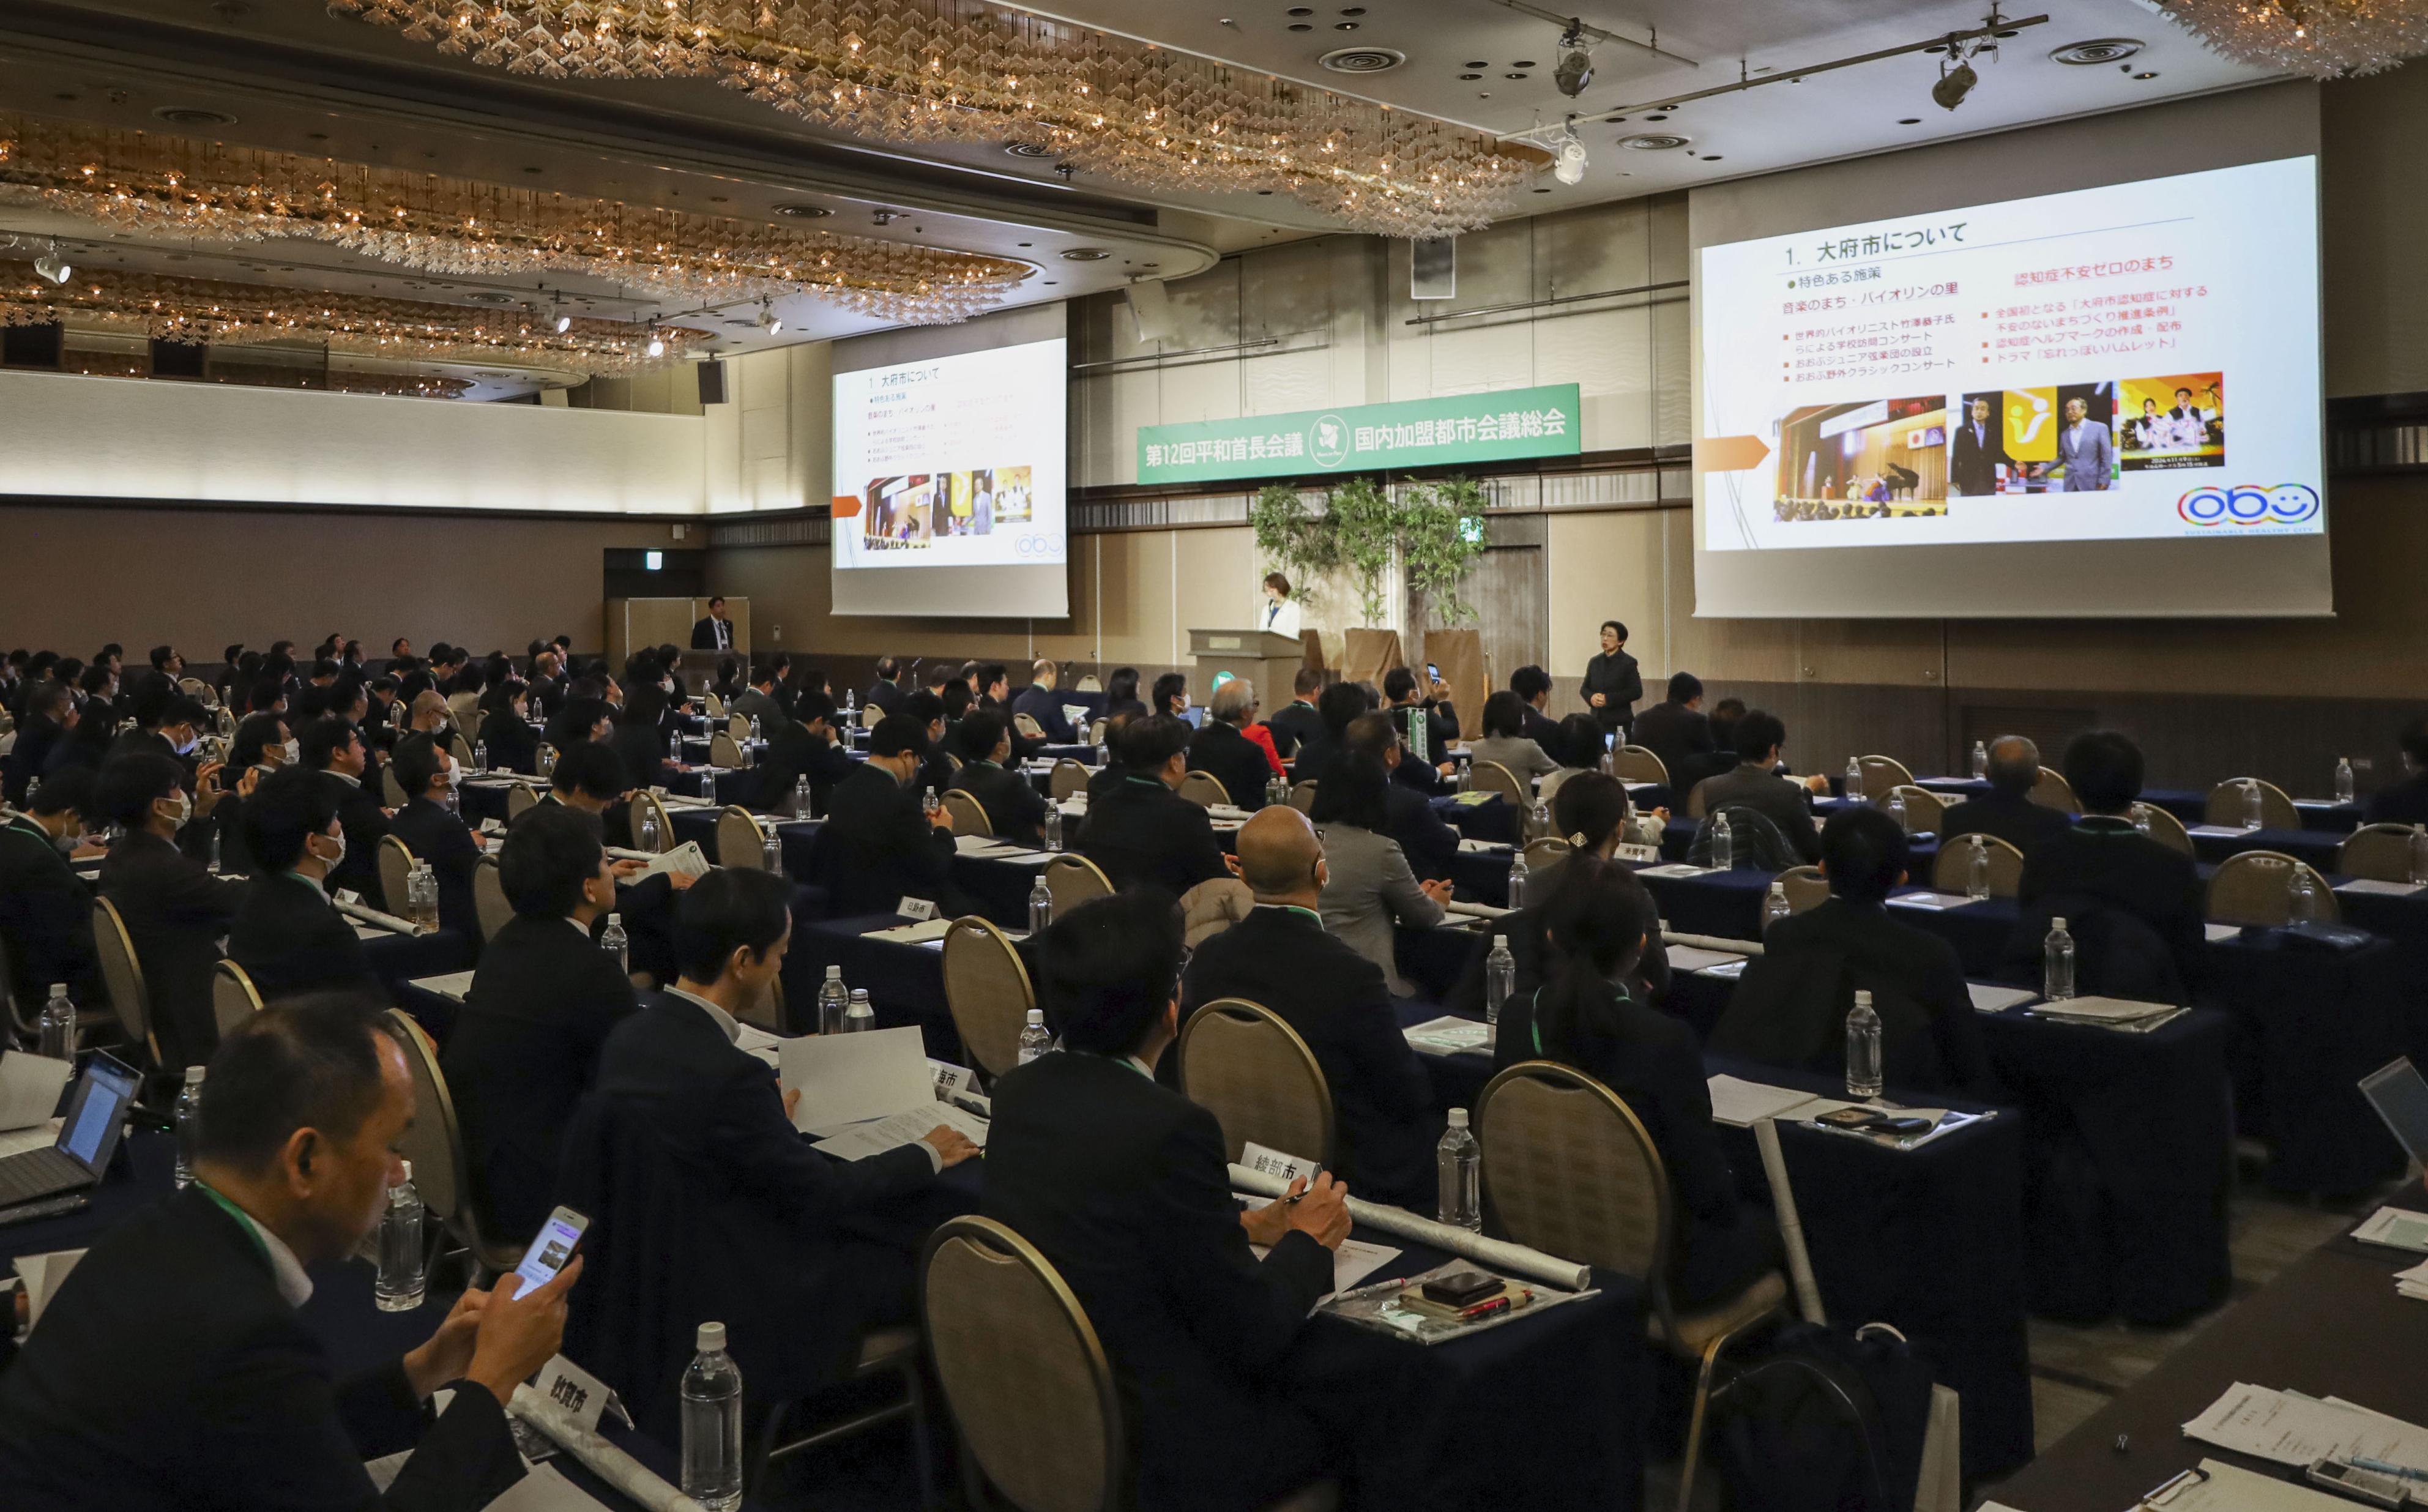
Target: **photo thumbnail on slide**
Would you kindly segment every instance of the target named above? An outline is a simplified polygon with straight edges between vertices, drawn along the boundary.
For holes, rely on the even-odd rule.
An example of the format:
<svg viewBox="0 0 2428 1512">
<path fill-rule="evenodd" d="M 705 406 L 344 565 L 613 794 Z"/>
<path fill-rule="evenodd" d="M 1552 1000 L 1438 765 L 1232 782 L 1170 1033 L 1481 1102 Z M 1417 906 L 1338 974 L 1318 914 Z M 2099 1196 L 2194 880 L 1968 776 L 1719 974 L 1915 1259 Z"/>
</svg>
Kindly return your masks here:
<svg viewBox="0 0 2428 1512">
<path fill-rule="evenodd" d="M 2117 476 L 2116 385 L 2098 382 L 2042 387 L 1979 391 L 1960 396 L 1949 451 L 1950 493 L 1958 498 L 2108 491 Z"/>
<path fill-rule="evenodd" d="M 1841 520 L 1890 516 L 1942 514 L 1947 506 L 1945 397 L 1933 395 L 1799 408 L 1782 419 L 1774 509 L 1780 520 Z"/>
<path fill-rule="evenodd" d="M 862 492 L 861 545 L 873 551 L 923 549 L 939 540 L 993 535 L 998 525 L 1026 524 L 1034 514 L 1033 468 L 1024 466 L 881 477 L 870 480 Z"/>
</svg>

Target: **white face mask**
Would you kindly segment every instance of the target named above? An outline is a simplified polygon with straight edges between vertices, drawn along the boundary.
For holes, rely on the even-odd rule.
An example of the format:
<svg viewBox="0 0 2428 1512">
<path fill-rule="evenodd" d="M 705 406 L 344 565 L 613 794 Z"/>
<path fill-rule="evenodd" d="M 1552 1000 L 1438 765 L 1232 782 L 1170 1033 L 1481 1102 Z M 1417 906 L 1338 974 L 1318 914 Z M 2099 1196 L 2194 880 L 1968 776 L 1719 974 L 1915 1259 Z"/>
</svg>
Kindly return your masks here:
<svg viewBox="0 0 2428 1512">
<path fill-rule="evenodd" d="M 199 736 L 189 731 L 181 741 L 172 742 L 172 749 L 176 755 L 182 757 L 191 754 L 199 745 Z"/>
<path fill-rule="evenodd" d="M 191 800 L 187 795 L 180 793 L 174 797 L 176 807 L 173 815 L 168 815 L 176 827 L 182 828 L 191 818 Z M 159 812 L 156 805 L 156 814 Z M 169 801 L 165 799 L 156 801 Z"/>
<path fill-rule="evenodd" d="M 293 764 L 300 762 L 300 740 L 290 739 L 281 747 L 283 764 Z"/>
<path fill-rule="evenodd" d="M 333 836 L 325 834 L 314 837 L 335 845 L 335 855 L 321 857 L 329 869 L 333 870 L 343 863 L 347 850 L 344 835 L 341 831 Z"/>
<path fill-rule="evenodd" d="M 464 780 L 464 770 L 460 764 L 451 764 L 446 771 L 448 784 L 451 788 L 459 787 Z"/>
</svg>

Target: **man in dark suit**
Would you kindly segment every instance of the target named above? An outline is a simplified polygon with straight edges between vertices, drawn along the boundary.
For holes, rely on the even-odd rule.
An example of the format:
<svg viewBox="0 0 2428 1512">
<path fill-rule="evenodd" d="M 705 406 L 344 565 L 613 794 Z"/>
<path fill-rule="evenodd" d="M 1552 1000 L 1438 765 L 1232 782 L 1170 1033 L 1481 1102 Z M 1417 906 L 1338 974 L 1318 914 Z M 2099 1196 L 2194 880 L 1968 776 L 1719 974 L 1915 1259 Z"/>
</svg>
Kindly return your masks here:
<svg viewBox="0 0 2428 1512">
<path fill-rule="evenodd" d="M 592 1271 L 569 1324 L 567 1348 L 630 1400 L 645 1430 L 677 1438 L 678 1384 L 701 1320 L 725 1321 L 733 1356 L 762 1409 L 841 1379 L 862 1332 L 916 1316 L 916 1259 L 931 1208 L 950 1205 L 934 1187 L 937 1174 L 979 1153 L 964 1136 L 942 1125 L 911 1143 L 852 1162 L 812 1149 L 793 1120 L 817 1125 L 817 1109 L 797 1109 L 798 1090 L 783 1091 L 768 1063 L 736 1047 L 737 1015 L 779 985 L 792 928 L 787 885 L 772 873 L 719 868 L 684 896 L 680 913 L 677 981 L 614 1029 L 599 1059 L 597 1091 L 583 1102 L 566 1140 L 564 1200 L 594 1220 L 584 1241 Z"/>
<path fill-rule="evenodd" d="M 2428 824 L 2428 717 L 2412 720 L 2401 732 L 2400 740 L 2407 776 L 2371 796 L 2364 812 L 2367 823 Z"/>
<path fill-rule="evenodd" d="M 1509 689 L 1518 694 L 1524 705 L 1524 726 L 1519 733 L 1534 742 L 1547 754 L 1564 763 L 1568 759 L 1567 743 L 1563 736 L 1559 722 L 1550 717 L 1546 712 L 1551 686 L 1550 678 L 1541 667 L 1530 665 L 1517 669 L 1510 677 Z"/>
<path fill-rule="evenodd" d="M 1340 754 L 1348 727 L 1353 720 L 1374 710 L 1364 686 L 1350 682 L 1337 682 L 1323 689 L 1316 700 L 1317 726 L 1301 739 L 1294 759 L 1289 758 L 1292 782 L 1321 779 L 1324 772 Z"/>
<path fill-rule="evenodd" d="M 1302 666 L 1293 677 L 1293 700 L 1267 717 L 1266 723 L 1271 733 L 1277 755 L 1286 763 L 1293 762 L 1300 745 L 1321 732 L 1323 724 L 1315 702 L 1324 684 L 1321 670 Z"/>
<path fill-rule="evenodd" d="M 1987 777 L 1993 792 L 1953 805 L 1943 815 L 1940 828 L 1942 848 L 1966 835 L 1978 832 L 2007 842 L 2028 858 L 2041 844 L 2073 828 L 2068 814 L 2031 800 L 2029 796 L 2038 781 L 2041 763 L 2037 745 L 2024 736 L 2005 735 L 1989 744 Z"/>
<path fill-rule="evenodd" d="M 1659 757 L 1669 775 L 1673 802 L 1681 805 L 1698 781 L 1734 764 L 1733 751 L 1719 757 L 1710 722 L 1702 711 L 1704 689 L 1699 678 L 1683 671 L 1671 674 L 1664 702 L 1648 707 L 1634 721 L 1629 740 Z"/>
<path fill-rule="evenodd" d="M 1435 1148 L 1442 1133 L 1429 1075 L 1400 1029 L 1391 996 L 1381 969 L 1324 928 L 1319 912 L 1325 873 L 1322 845 L 1305 816 L 1280 805 L 1253 816 L 1237 834 L 1240 874 L 1256 896 L 1250 916 L 1199 945 L 1181 982 L 1183 1017 L 1213 999 L 1235 996 L 1257 1003 L 1279 1014 L 1304 1040 L 1322 1067 L 1335 1109 L 1339 1150 L 1335 1170 L 1360 1196 L 1421 1211 L 1432 1210 L 1435 1194 Z"/>
<path fill-rule="evenodd" d="M 425 736 L 413 736 L 400 743 L 391 765 L 407 800 L 391 820 L 391 833 L 404 845 L 417 861 L 429 865 L 436 881 L 439 926 L 477 939 L 478 924 L 472 879 L 484 850 L 463 819 L 444 807 L 446 796 L 455 788 L 461 775 L 451 752 Z"/>
<path fill-rule="evenodd" d="M 257 872 L 227 936 L 226 956 L 244 970 L 265 1002 L 317 991 L 367 989 L 374 980 L 352 921 L 330 905 L 325 879 L 347 846 L 332 794 L 316 774 L 285 767 L 261 782 L 246 803 L 243 817 L 248 852 L 254 858 Z"/>
<path fill-rule="evenodd" d="M 1209 701 L 1209 715 L 1192 736 L 1188 752 L 1188 766 L 1207 772 L 1221 781 L 1232 805 L 1253 811 L 1264 806 L 1268 785 L 1276 775 L 1263 747 L 1244 734 L 1241 728 L 1252 718 L 1256 706 L 1255 691 L 1248 680 L 1236 678 L 1214 689 Z"/>
<path fill-rule="evenodd" d="M 176 691 L 173 684 L 148 683 L 131 698 L 138 728 L 121 732 L 109 746 L 105 761 L 137 751 L 174 757 L 191 777 L 197 766 L 194 755 L 202 733 L 210 724 L 209 716 L 198 701 Z"/>
<path fill-rule="evenodd" d="M 748 674 L 749 687 L 730 702 L 728 713 L 760 720 L 763 732 L 784 715 L 776 695 L 780 676 L 771 664 L 760 666 Z"/>
<path fill-rule="evenodd" d="M 501 1239 L 534 1233 L 554 1202 L 558 1154 L 568 1116 L 590 1086 L 600 1049 L 614 1025 L 636 1010 L 635 993 L 621 962 L 592 943 L 591 924 L 615 906 L 615 879 L 592 826 L 571 810 L 543 806 L 527 811 L 513 828 L 500 855 L 500 881 L 516 914 L 488 943 L 446 1048 L 442 1066 L 460 1119 L 474 1192 Z"/>
<path fill-rule="evenodd" d="M 1453 777 L 1456 770 L 1448 747 L 1461 736 L 1460 723 L 1445 686 L 1435 680 L 1421 687 L 1415 668 L 1394 667 L 1385 675 L 1382 690 L 1396 730 L 1410 739 L 1411 764 L 1423 769 L 1429 779 Z M 1411 715 L 1420 712 L 1425 715 L 1426 748 L 1419 751 L 1413 742 Z M 1434 783 L 1418 784 L 1430 790 Z"/>
<path fill-rule="evenodd" d="M 875 679 L 864 694 L 861 703 L 878 707 L 884 714 L 899 713 L 904 691 L 900 684 L 901 666 L 896 658 L 888 656 L 878 659 Z"/>
<path fill-rule="evenodd" d="M 1424 1463 L 1403 1438 L 1411 1373 L 1405 1349 L 1308 1320 L 1312 1302 L 1333 1289 L 1332 1253 L 1349 1233 L 1343 1189 L 1328 1174 L 1292 1187 L 1300 1199 L 1242 1212 L 1231 1198 L 1222 1134 L 1211 1113 L 1155 1081 L 1148 1070 L 1176 1035 L 1181 932 L 1170 905 L 1150 896 L 1127 893 L 1063 914 L 1046 935 L 1042 999 L 1063 1035 L 1063 1049 L 1009 1072 L 995 1086 L 982 1209 L 1037 1246 L 1072 1289 L 1100 1338 L 1120 1384 L 1136 1451 L 1138 1504 L 1180 1512 L 1239 1512 L 1269 1504 L 1321 1474 L 1347 1480 L 1345 1504 L 1356 1509 L 1420 1505 L 1420 1488 L 1403 1483 Z M 1260 1262 L 1250 1244 L 1270 1246 Z"/>
<path fill-rule="evenodd" d="M 758 764 L 760 786 L 758 808 L 785 812 L 800 777 L 810 779 L 812 806 L 819 814 L 828 810 L 832 790 L 859 766 L 841 748 L 833 724 L 834 709 L 831 698 L 821 692 L 803 692 L 796 700 L 794 719 L 781 719 L 766 731 L 769 746 Z"/>
<path fill-rule="evenodd" d="M 708 616 L 695 624 L 690 642 L 691 649 L 721 652 L 733 649 L 733 628 L 730 623 L 725 599 L 719 596 L 710 599 Z"/>
<path fill-rule="evenodd" d="M 1025 714 L 1035 720 L 1048 741 L 1057 744 L 1074 744 L 1079 739 L 1063 709 L 1058 692 L 1058 671 L 1057 664 L 1051 658 L 1039 658 L 1032 666 L 1032 683 L 1011 701 L 1011 710 L 1014 715 Z"/>
<path fill-rule="evenodd" d="M 561 1347 L 566 1298 L 583 1268 L 579 1256 L 547 1287 L 467 1291 L 426 1341 L 389 1362 L 335 1381 L 318 1331 L 296 1314 L 315 1288 L 306 1267 L 344 1261 L 371 1236 L 401 1165 L 394 1151 L 416 1109 L 403 1051 L 359 1002 L 318 997 L 254 1015 L 214 1058 L 205 1085 L 194 1185 L 139 1210 L 93 1242 L 0 1383 L 0 1480 L 17 1512 L 255 1512 L 259 1509 L 441 1512 L 485 1505 L 523 1474 L 502 1404 Z M 408 1448 L 413 1452 L 385 1493 L 375 1488 L 363 1461 Z M 448 1410 L 424 1426 L 422 1403 L 445 1384 L 456 1388 Z"/>
<path fill-rule="evenodd" d="M 949 877 L 954 846 L 948 815 L 940 808 L 932 814 L 923 814 L 919 793 L 907 786 L 920 767 L 927 736 L 915 715 L 886 715 L 871 732 L 869 759 L 832 791 L 830 811 L 811 852 L 812 879 L 828 889 L 835 915 L 893 912 L 903 896 L 927 898 L 947 917 L 976 912 Z"/>
<path fill-rule="evenodd" d="M 1738 723 L 1735 733 L 1737 763 L 1733 767 L 1701 782 L 1706 814 L 1732 805 L 1751 808 L 1776 825 L 1802 862 L 1809 864 L 1820 858 L 1821 848 L 1806 794 L 1828 792 L 1827 779 L 1815 776 L 1800 783 L 1773 770 L 1780 761 L 1786 733 L 1783 722 L 1764 710 L 1750 710 Z"/>
<path fill-rule="evenodd" d="M 1099 795 L 1092 796 L 1075 848 L 1101 868 L 1118 890 L 1141 883 L 1159 887 L 1176 898 L 1200 882 L 1228 875 L 1231 868 L 1214 837 L 1206 811 L 1175 792 L 1188 769 L 1189 725 L 1173 715 L 1157 715 L 1134 720 L 1123 730 L 1119 748 L 1123 775 Z"/>
<path fill-rule="evenodd" d="M 1627 628 L 1621 621 L 1606 620 L 1600 629 L 1600 651 L 1590 659 L 1581 680 L 1580 693 L 1606 745 L 1614 734 L 1619 744 L 1632 739 L 1633 705 L 1645 695 L 1638 661 L 1623 649 L 1628 637 Z"/>
<path fill-rule="evenodd" d="M 2136 744 L 2117 731 L 2088 731 L 2069 744 L 2062 769 L 2083 810 L 2083 818 L 2028 851 L 2018 890 L 2019 924 L 2006 959 L 2027 973 L 2037 972 L 2051 917 L 2067 917 L 2073 933 L 2097 911 L 2117 910 L 2145 924 L 2169 955 L 2178 991 L 2197 987 L 2206 940 L 2204 893 L 2193 858 L 2138 832 L 2129 815 L 2142 787 L 2143 759 Z M 2125 983 L 2100 980 L 2106 962 L 2095 959 L 2102 942 L 2076 935 L 2081 957 L 2077 990 L 2124 994 Z M 2134 990 L 2144 996 L 2157 989 L 2142 987 Z"/>
<path fill-rule="evenodd" d="M 5 946 L 10 976 L 1 986 L 13 997 L 19 1017 L 29 1022 L 39 1013 L 53 983 L 64 984 L 77 1004 L 96 1007 L 103 999 L 91 926 L 91 891 L 75 872 L 63 846 L 74 846 L 84 832 L 83 814 L 90 805 L 92 779 L 78 769 L 46 781 L 34 790 L 26 809 L 0 826 L 0 946 Z"/>
<path fill-rule="evenodd" d="M 2011 470 L 2015 466 L 2003 443 L 2003 422 L 1994 413 L 1990 396 L 1973 396 L 1953 437 L 1950 464 L 1950 494 L 1957 496 L 1987 496 L 1996 492 L 1996 468 L 2003 465 Z"/>
<path fill-rule="evenodd" d="M 1390 715 L 1379 711 L 1353 719 L 1345 733 L 1343 750 L 1350 755 L 1370 755 L 1384 764 L 1394 780 L 1385 785 L 1385 836 L 1399 843 L 1413 874 L 1421 879 L 1450 879 L 1459 846 L 1459 833 L 1438 816 L 1427 796 L 1416 786 L 1396 780 L 1400 771 L 1418 763 L 1406 747 Z"/>
<path fill-rule="evenodd" d="M 1030 846 L 1042 846 L 1046 802 L 1025 773 L 1006 764 L 1011 761 L 1012 736 L 1003 715 L 982 708 L 964 718 L 955 732 L 964 761 L 949 786 L 971 795 L 985 811 L 995 837 Z"/>
<path fill-rule="evenodd" d="M 94 809 L 103 822 L 120 824 L 126 832 L 102 863 L 101 893 L 119 910 L 143 977 L 164 1070 L 204 1063 L 216 1041 L 216 1022 L 211 1004 L 211 975 L 221 955 L 219 945 L 244 897 L 244 882 L 211 877 L 205 863 L 181 847 L 181 841 L 209 827 L 190 822 L 198 799 L 189 797 L 178 764 L 171 757 L 139 752 L 109 764 L 95 784 Z M 215 796 L 207 786 L 197 797 Z"/>
<path fill-rule="evenodd" d="M 369 760 L 356 726 L 335 715 L 320 718 L 305 727 L 299 737 L 304 767 L 320 774 L 336 802 L 346 843 L 344 859 L 332 870 L 332 886 L 354 891 L 374 908 L 392 912 L 379 881 L 376 846 L 388 831 L 389 820 L 376 791 L 364 784 Z"/>
<path fill-rule="evenodd" d="M 0 791 L 12 805 L 22 805 L 28 792 L 42 775 L 52 750 L 80 720 L 82 715 L 70 688 L 62 683 L 46 681 L 36 684 L 25 696 L 16 744 L 0 764 L 7 775 Z"/>
</svg>

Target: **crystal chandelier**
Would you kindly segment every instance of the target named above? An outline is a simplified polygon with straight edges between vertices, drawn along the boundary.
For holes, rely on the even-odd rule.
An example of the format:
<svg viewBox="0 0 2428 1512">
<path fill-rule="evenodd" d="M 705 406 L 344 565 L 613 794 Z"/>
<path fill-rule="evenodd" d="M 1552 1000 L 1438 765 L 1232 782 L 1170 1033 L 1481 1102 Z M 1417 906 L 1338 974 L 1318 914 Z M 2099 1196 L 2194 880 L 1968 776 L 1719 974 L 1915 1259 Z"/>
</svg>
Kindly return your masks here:
<svg viewBox="0 0 2428 1512">
<path fill-rule="evenodd" d="M 240 242 L 289 238 L 327 242 L 402 267 L 443 274 L 573 273 L 612 281 L 667 298 L 710 304 L 805 293 L 868 316 L 912 324 L 954 322 L 995 305 L 1033 270 L 1022 262 L 812 230 L 804 230 L 161 136 L 59 123 L 0 112 L 0 203 L 48 205 L 133 232 Z"/>
<path fill-rule="evenodd" d="M 712 341 L 709 332 L 680 326 L 642 326 L 577 318 L 564 333 L 528 309 L 489 309 L 122 271 L 80 270 L 65 286 L 53 285 L 22 261 L 0 261 L 0 326 L 63 323 L 183 342 L 235 346 L 300 339 L 321 343 L 331 352 L 365 356 L 527 362 L 593 373 L 624 374 L 653 366 Z"/>
<path fill-rule="evenodd" d="M 1502 207 L 1508 190 L 1550 163 L 1539 148 L 979 0 L 327 0 L 332 14 L 353 15 L 483 64 L 550 78 L 641 79 L 712 77 L 765 104 L 846 133 L 899 142 L 979 141 L 1015 145 L 1148 190 L 1283 192 L 1356 230 L 1422 238 L 1481 228 Z"/>
<path fill-rule="evenodd" d="M 2200 37 L 2212 50 L 2235 61 L 2318 79 L 2364 75 L 2398 66 L 2404 59 L 2428 51 L 2428 0 L 2160 0 L 2166 12 Z"/>
</svg>

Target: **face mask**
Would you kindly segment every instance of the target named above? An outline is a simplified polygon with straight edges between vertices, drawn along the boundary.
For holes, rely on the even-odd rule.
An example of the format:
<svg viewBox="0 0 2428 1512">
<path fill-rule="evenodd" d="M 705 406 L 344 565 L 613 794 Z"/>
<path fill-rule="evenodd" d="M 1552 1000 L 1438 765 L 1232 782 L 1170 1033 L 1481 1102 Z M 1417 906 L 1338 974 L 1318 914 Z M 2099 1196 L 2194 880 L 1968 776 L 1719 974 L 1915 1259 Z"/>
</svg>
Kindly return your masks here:
<svg viewBox="0 0 2428 1512">
<path fill-rule="evenodd" d="M 300 740 L 290 739 L 281 747 L 283 763 L 288 764 L 300 763 Z"/>
<path fill-rule="evenodd" d="M 53 838 L 52 843 L 56 851 L 64 856 L 71 856 L 78 844 L 78 836 L 73 830 Z"/>
<path fill-rule="evenodd" d="M 181 757 L 191 754 L 199 745 L 199 737 L 189 733 L 182 742 L 173 744 L 172 748 L 175 754 Z"/>
<path fill-rule="evenodd" d="M 321 835 L 317 838 L 333 843 L 336 848 L 334 855 L 322 858 L 329 868 L 333 870 L 342 863 L 347 852 L 345 838 L 342 831 L 335 836 Z"/>
<path fill-rule="evenodd" d="M 447 777 L 448 784 L 451 788 L 459 787 L 464 780 L 464 770 L 459 764 L 450 766 L 447 770 Z"/>
<path fill-rule="evenodd" d="M 191 815 L 191 802 L 189 797 L 181 793 L 175 798 L 177 807 L 172 818 L 174 825 L 181 828 L 189 821 Z"/>
</svg>

